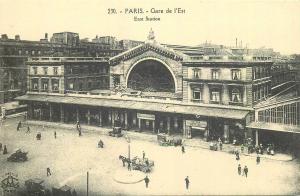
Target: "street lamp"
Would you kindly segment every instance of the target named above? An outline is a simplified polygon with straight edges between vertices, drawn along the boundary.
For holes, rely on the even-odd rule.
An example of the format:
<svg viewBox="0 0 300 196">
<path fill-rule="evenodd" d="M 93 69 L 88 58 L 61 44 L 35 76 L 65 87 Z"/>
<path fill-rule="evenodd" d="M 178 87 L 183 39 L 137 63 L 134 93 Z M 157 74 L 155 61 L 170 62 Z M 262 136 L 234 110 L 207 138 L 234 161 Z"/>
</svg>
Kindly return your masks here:
<svg viewBox="0 0 300 196">
<path fill-rule="evenodd" d="M 128 144 L 128 158 L 130 162 L 130 144 L 131 140 L 129 136 L 127 134 L 125 137 Z"/>
</svg>

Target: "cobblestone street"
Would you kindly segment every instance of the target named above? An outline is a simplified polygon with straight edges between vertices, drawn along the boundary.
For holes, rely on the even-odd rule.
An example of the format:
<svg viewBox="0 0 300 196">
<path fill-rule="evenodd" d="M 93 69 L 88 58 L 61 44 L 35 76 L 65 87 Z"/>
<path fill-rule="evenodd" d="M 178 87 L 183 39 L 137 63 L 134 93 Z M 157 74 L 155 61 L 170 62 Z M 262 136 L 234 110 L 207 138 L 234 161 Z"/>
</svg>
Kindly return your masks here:
<svg viewBox="0 0 300 196">
<path fill-rule="evenodd" d="M 256 166 L 255 157 L 241 156 L 241 161 L 236 161 L 234 155 L 222 152 L 215 152 L 199 148 L 186 147 L 186 153 L 182 155 L 180 147 L 161 147 L 157 143 L 135 140 L 131 140 L 131 157 L 137 156 L 142 157 L 142 151 L 146 152 L 146 157 L 155 162 L 154 170 L 148 175 L 150 180 L 149 186 L 147 190 L 143 181 L 136 184 L 121 184 L 114 181 L 113 177 L 117 171 L 124 169 L 121 162 L 118 158 L 119 155 L 128 156 L 128 144 L 124 138 L 115 138 L 94 133 L 86 133 L 83 128 L 83 137 L 78 137 L 78 132 L 71 130 L 56 129 L 46 127 L 43 131 L 42 127 L 32 126 L 30 135 L 25 133 L 25 127 L 18 132 L 16 131 L 17 119 L 8 119 L 1 126 L 0 143 L 7 145 L 9 155 L 0 155 L 0 176 L 11 171 L 19 175 L 20 185 L 24 186 L 24 181 L 30 178 L 43 178 L 47 187 L 67 185 L 75 189 L 79 195 L 85 195 L 86 189 L 86 172 L 89 171 L 90 177 L 90 195 L 111 194 L 133 194 L 137 195 L 146 194 L 166 195 L 201 194 L 224 194 L 228 195 L 237 194 L 278 194 L 283 195 L 300 193 L 299 186 L 299 164 L 298 160 L 288 161 L 281 161 L 262 159 L 260 164 Z M 21 148 L 28 152 L 29 161 L 22 163 L 7 162 L 6 158 L 17 148 Z M 246 164 L 250 170 L 248 178 L 237 174 L 238 162 L 243 168 Z M 190 180 L 190 189 L 186 191 L 184 179 L 188 175 Z M 104 149 L 97 149 L 97 143 L 101 137 L 104 143 Z M 42 139 L 39 141 L 34 138 L 39 130 L 42 134 Z M 52 175 L 47 178 L 46 173 L 46 167 L 51 168 Z M 54 130 L 57 132 L 57 139 L 54 138 Z"/>
</svg>

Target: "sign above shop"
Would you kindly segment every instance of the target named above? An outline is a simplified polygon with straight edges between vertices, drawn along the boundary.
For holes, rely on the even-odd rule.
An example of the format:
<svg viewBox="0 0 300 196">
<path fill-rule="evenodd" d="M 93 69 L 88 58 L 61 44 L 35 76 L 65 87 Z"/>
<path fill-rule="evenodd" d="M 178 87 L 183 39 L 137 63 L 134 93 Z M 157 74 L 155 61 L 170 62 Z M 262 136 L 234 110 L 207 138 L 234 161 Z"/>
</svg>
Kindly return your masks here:
<svg viewBox="0 0 300 196">
<path fill-rule="evenodd" d="M 155 120 L 155 115 L 153 114 L 149 114 L 137 113 L 137 118 L 140 119 L 151 120 Z"/>
</svg>

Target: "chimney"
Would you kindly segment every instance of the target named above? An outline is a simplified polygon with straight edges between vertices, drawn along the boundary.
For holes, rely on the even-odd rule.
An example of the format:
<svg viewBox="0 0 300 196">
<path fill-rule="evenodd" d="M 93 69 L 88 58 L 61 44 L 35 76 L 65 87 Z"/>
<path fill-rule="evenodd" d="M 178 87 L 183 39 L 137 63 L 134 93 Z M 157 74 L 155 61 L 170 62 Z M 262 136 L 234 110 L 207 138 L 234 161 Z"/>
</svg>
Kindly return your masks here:
<svg viewBox="0 0 300 196">
<path fill-rule="evenodd" d="M 236 49 L 238 45 L 238 39 L 236 37 Z"/>
<path fill-rule="evenodd" d="M 2 34 L 1 37 L 1 39 L 5 40 L 9 39 L 8 38 L 7 34 Z"/>
<path fill-rule="evenodd" d="M 16 41 L 20 41 L 20 35 L 15 35 L 15 39 Z"/>
<path fill-rule="evenodd" d="M 45 39 L 49 40 L 48 39 L 48 33 L 45 33 Z"/>
</svg>

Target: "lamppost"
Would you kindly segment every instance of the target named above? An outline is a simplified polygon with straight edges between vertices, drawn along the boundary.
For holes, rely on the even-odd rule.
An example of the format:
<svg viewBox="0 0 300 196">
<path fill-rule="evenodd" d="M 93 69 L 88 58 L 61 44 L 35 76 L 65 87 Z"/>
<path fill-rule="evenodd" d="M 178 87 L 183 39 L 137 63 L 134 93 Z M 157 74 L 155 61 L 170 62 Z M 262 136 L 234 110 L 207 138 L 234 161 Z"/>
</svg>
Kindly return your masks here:
<svg viewBox="0 0 300 196">
<path fill-rule="evenodd" d="M 89 196 L 89 171 L 87 171 L 87 194 L 85 195 Z"/>
<path fill-rule="evenodd" d="M 130 144 L 131 140 L 129 136 L 127 134 L 126 137 L 125 137 L 128 144 L 128 158 L 130 162 Z"/>
</svg>

